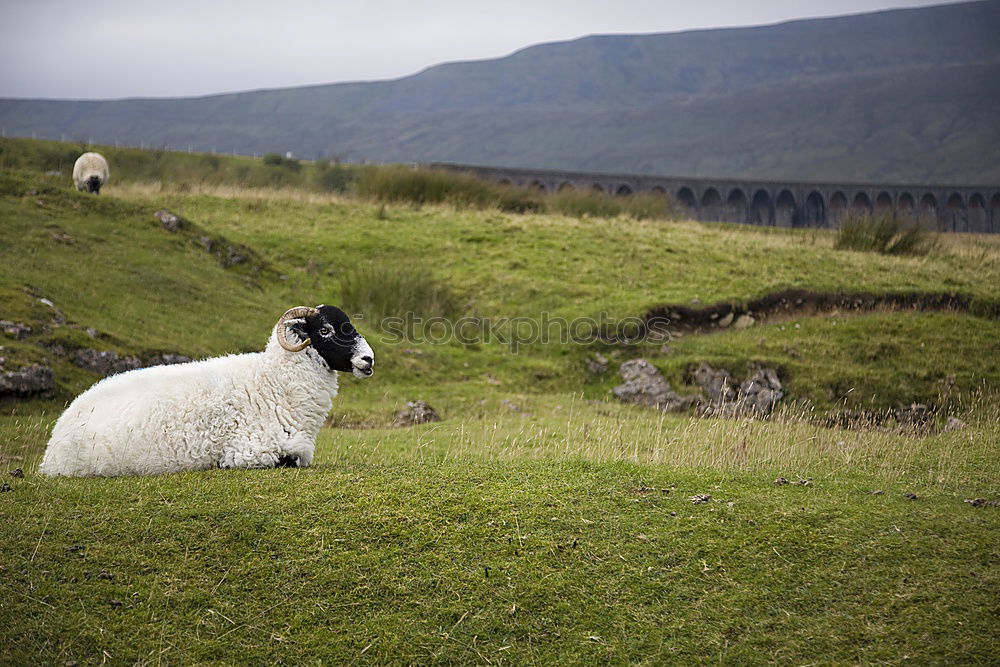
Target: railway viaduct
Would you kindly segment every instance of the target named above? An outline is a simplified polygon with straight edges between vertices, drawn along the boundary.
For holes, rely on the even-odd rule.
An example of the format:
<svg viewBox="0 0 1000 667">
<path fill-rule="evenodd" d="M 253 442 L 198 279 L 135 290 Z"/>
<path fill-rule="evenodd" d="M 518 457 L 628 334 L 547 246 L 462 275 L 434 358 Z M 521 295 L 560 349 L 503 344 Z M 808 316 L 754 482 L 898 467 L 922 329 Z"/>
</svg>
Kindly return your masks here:
<svg viewBox="0 0 1000 667">
<path fill-rule="evenodd" d="M 929 221 L 942 231 L 985 233 L 1000 233 L 1000 186 L 894 185 L 851 183 L 790 182 L 700 178 L 687 178 L 548 170 L 506 168 L 434 162 L 430 167 L 468 173 L 484 179 L 551 192 L 572 188 L 579 191 L 591 190 L 619 196 L 647 193 L 661 195 L 687 210 L 694 219 L 705 221 L 722 221 L 780 227 L 836 227 L 847 214 L 889 212 Z"/>
</svg>

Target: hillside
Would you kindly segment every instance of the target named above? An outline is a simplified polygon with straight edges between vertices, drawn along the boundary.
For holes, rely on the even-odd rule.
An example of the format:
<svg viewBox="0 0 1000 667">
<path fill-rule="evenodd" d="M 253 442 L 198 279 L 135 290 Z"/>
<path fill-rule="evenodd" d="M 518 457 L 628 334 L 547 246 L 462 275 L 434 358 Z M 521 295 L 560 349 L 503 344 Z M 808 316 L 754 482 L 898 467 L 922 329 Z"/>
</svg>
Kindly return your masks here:
<svg viewBox="0 0 1000 667">
<path fill-rule="evenodd" d="M 993 33 L 1000 22 L 1000 0 L 795 22 L 763 27 L 630 36 L 597 36 L 528 48 L 501 59 L 440 65 L 402 79 L 182 99 L 101 101 L 0 100 L 0 123 L 9 135 L 78 139 L 250 153 L 291 151 L 302 157 L 340 156 L 352 161 L 393 162 L 446 161 L 528 167 L 781 179 L 980 183 L 1000 182 L 1000 49 Z"/>
<path fill-rule="evenodd" d="M 473 663 L 509 664 L 888 663 L 989 663 L 998 650 L 996 533 L 1000 528 L 997 388 L 1000 384 L 1000 238 L 949 234 L 924 256 L 893 256 L 833 249 L 834 233 L 583 214 L 579 216 L 397 201 L 304 189 L 329 167 L 265 163 L 261 160 L 97 148 L 155 182 L 118 178 L 94 196 L 73 191 L 69 177 L 50 173 L 74 147 L 7 139 L 0 146 L 0 373 L 35 363 L 52 367 L 57 385 L 51 395 L 0 401 L 0 664 L 152 664 Z M 187 473 L 139 478 L 43 478 L 35 470 L 54 421 L 67 402 L 101 377 L 73 361 L 82 348 L 143 358 L 166 353 L 199 357 L 259 349 L 278 315 L 291 304 L 342 304 L 376 350 L 376 375 L 364 381 L 345 375 L 311 468 Z M 377 315 L 391 309 L 402 286 L 418 316 L 435 315 L 424 291 L 448 296 L 448 316 L 519 322 L 637 317 L 651 309 L 743 302 L 792 287 L 831 293 L 949 293 L 967 308 L 797 311 L 744 327 L 641 341 L 434 340 L 427 336 L 397 337 Z M 690 372 L 704 362 L 739 375 L 756 363 L 775 368 L 787 392 L 780 410 L 769 418 L 704 418 L 623 404 L 611 395 L 621 361 L 646 357 L 682 394 L 694 393 Z M 392 427 L 393 412 L 414 398 L 429 401 L 444 420 L 406 428 Z M 165 226 L 154 214 L 164 208 L 182 217 L 181 227 Z M 927 419 L 908 422 L 892 415 L 921 414 L 914 401 L 930 405 Z M 591 368 L 599 353 L 608 359 L 607 370 Z"/>
<path fill-rule="evenodd" d="M 631 219 L 509 214 L 495 210 L 451 209 L 371 202 L 347 195 L 308 195 L 296 190 L 229 189 L 192 191 L 190 163 L 203 164 L 200 155 L 158 158 L 159 170 L 178 169 L 180 180 L 153 185 L 111 182 L 99 198 L 69 191 L 69 179 L 29 170 L 2 171 L 0 209 L 5 241 L 0 247 L 0 319 L 25 322 L 42 335 L 6 342 L 8 367 L 48 358 L 58 366 L 59 397 L 66 400 L 94 379 L 69 362 L 80 346 L 145 357 L 160 353 L 180 353 L 194 357 L 258 348 L 271 322 L 290 303 L 339 303 L 364 314 L 366 303 L 349 303 L 349 284 L 418 280 L 428 290 L 441 288 L 462 314 L 506 324 L 492 344 L 426 345 L 417 356 L 411 342 L 380 332 L 378 340 L 393 350 L 379 366 L 391 389 L 357 388 L 366 396 L 356 407 L 351 393 L 343 404 L 363 420 L 390 421 L 392 410 L 433 380 L 436 400 L 473 410 L 468 383 L 492 394 L 499 388 L 531 387 L 539 393 L 584 391 L 588 398 L 606 398 L 617 376 L 587 377 L 583 358 L 601 350 L 621 359 L 652 353 L 673 384 L 689 385 L 689 372 L 703 360 L 738 370 L 755 361 L 782 368 L 791 400 L 805 400 L 824 410 L 841 402 L 889 408 L 912 401 L 936 403 L 946 376 L 961 395 L 1000 380 L 996 302 L 1000 263 L 995 239 L 948 238 L 933 255 L 913 257 L 833 250 L 831 231 L 773 233 L 748 227 Z M 986 318 L 957 313 L 881 313 L 855 318 L 804 318 L 794 329 L 778 324 L 738 331 L 678 338 L 668 355 L 660 355 L 661 340 L 633 347 L 510 342 L 512 318 L 625 322 L 666 304 L 740 303 L 791 288 L 827 293 L 949 292 L 962 295 Z M 227 268 L 205 245 L 208 237 L 216 247 L 245 246 L 255 261 Z M 209 175 L 263 170 L 260 161 L 221 157 Z M 164 208 L 188 220 L 185 233 L 165 231 L 152 214 Z M 39 297 L 53 302 L 70 326 L 54 326 Z M 100 148 L 117 159 L 129 165 L 129 153 Z M 10 142 L 7 158 L 31 144 Z M 878 368 L 857 363 L 868 357 L 880 360 Z M 100 332 L 97 341 L 83 335 L 87 327 Z M 910 339 L 925 341 L 933 351 L 920 350 Z M 295 172 L 310 182 L 312 166 Z M 361 325 L 377 332 L 376 322 Z"/>
</svg>

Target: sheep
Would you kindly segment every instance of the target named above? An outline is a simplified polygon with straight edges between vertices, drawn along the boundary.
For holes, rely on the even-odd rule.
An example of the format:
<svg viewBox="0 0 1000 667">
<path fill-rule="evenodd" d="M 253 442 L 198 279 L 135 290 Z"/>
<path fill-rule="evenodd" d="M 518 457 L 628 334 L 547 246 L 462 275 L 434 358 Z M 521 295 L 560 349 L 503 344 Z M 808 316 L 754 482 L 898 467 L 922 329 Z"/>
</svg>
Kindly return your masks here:
<svg viewBox="0 0 1000 667">
<path fill-rule="evenodd" d="M 99 194 L 100 188 L 108 181 L 110 173 L 107 161 L 101 154 L 94 152 L 83 153 L 76 161 L 73 170 L 73 177 L 76 188 L 80 191 L 85 190 L 90 193 Z"/>
<path fill-rule="evenodd" d="M 277 321 L 264 351 L 133 370 L 102 380 L 74 400 L 56 422 L 39 470 L 45 476 L 90 476 L 149 475 L 219 468 L 269 468 L 288 465 L 304 467 L 312 463 L 316 437 L 338 391 L 338 372 L 351 372 L 360 379 L 373 374 L 374 354 L 366 340 L 355 329 L 346 314 L 337 307 L 321 305 L 314 308 L 300 306 L 289 309 Z"/>
</svg>

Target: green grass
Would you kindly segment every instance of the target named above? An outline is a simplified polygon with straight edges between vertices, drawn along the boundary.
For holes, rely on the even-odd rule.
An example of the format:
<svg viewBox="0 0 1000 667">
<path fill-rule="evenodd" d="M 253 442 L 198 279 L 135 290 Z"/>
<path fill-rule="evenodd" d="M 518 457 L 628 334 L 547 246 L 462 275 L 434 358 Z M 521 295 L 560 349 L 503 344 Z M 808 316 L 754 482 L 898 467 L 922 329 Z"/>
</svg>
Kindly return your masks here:
<svg viewBox="0 0 1000 667">
<path fill-rule="evenodd" d="M 54 398 L 0 404 L 0 533 L 0 664 L 130 663 L 646 663 L 988 663 L 1000 648 L 996 613 L 998 509 L 962 502 L 974 498 L 997 500 L 998 428 L 1000 246 L 994 238 L 948 236 L 928 255 L 904 257 L 834 250 L 834 234 L 614 217 L 514 213 L 447 203 L 414 207 L 294 188 L 176 180 L 172 171 L 158 185 L 113 182 L 97 197 L 72 192 L 63 178 L 45 176 L 28 151 L 0 175 L 0 318 L 31 324 L 31 337 L 1 339 L 4 370 L 35 362 L 52 365 L 59 385 Z M 34 473 L 53 422 L 67 401 L 98 379 L 71 363 L 73 349 L 89 346 L 129 354 L 177 352 L 196 357 L 259 349 L 285 307 L 337 303 L 367 315 L 357 323 L 377 352 L 376 376 L 366 381 L 345 377 L 311 469 L 186 474 L 136 479 L 43 479 Z M 663 303 L 743 301 L 786 287 L 846 292 L 951 291 L 970 296 L 976 313 L 884 312 L 795 317 L 745 329 L 625 345 L 487 341 L 394 340 L 372 317 L 408 309 L 422 315 L 474 315 L 481 324 L 514 317 L 631 317 Z M 700 419 L 620 405 L 609 394 L 620 362 L 637 355 L 649 358 L 681 393 L 693 393 L 689 372 L 704 360 L 740 376 L 754 362 L 776 366 L 786 389 L 785 407 L 769 420 Z M 941 408 L 931 429 L 914 430 L 873 422 L 849 429 L 824 426 L 827 411 L 879 412 L 915 401 Z M 408 429 L 390 428 L 394 411 L 413 398 L 428 400 L 444 421 Z M 201 245 L 201 236 L 254 250 L 254 262 L 227 267 Z M 193 226 L 171 234 L 152 217 L 162 207 L 184 216 Z M 610 373 L 592 376 L 583 361 L 597 351 L 611 358 Z M 937 429 L 948 414 L 967 422 L 956 432 Z M 696 506 L 688 498 L 704 492 L 714 500 Z M 809 485 L 773 485 L 778 475 Z"/>
<path fill-rule="evenodd" d="M 336 661 L 556 663 L 769 662 L 897 662 L 904 654 L 919 662 L 988 662 L 995 653 L 997 621 L 990 611 L 997 583 L 995 549 L 969 535 L 996 533 L 1000 519 L 995 511 L 972 511 L 955 493 L 863 479 L 816 479 L 810 487 L 775 487 L 769 475 L 696 473 L 627 464 L 505 463 L 346 464 L 299 471 L 183 475 L 152 479 L 24 481 L 0 505 L 5 521 L 6 582 L 17 592 L 2 603 L 13 642 L 3 642 L 5 662 L 128 662 L 300 662 L 326 658 Z M 694 506 L 687 497 L 709 492 L 713 502 Z M 901 497 L 915 489 L 919 501 Z M 869 495 L 873 483 L 885 493 Z"/>
</svg>

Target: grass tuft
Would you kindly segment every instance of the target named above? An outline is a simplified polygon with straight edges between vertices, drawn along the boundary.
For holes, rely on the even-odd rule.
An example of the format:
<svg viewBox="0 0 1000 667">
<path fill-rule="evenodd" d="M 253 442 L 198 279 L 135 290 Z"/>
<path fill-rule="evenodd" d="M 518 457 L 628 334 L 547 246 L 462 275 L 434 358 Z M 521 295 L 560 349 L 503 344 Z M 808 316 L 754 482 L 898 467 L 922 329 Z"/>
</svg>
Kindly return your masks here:
<svg viewBox="0 0 1000 667">
<path fill-rule="evenodd" d="M 437 318 L 457 318 L 466 310 L 463 298 L 448 284 L 436 278 L 428 269 L 414 265 L 368 262 L 349 266 L 339 274 L 342 306 L 350 313 L 364 314 L 364 317 L 380 326 L 388 318 L 405 319 L 408 314 L 424 319 Z"/>
<path fill-rule="evenodd" d="M 905 222 L 893 214 L 851 216 L 846 219 L 838 231 L 834 248 L 844 250 L 868 251 L 888 255 L 925 255 L 934 250 L 937 244 L 937 237 L 916 222 Z"/>
<path fill-rule="evenodd" d="M 524 212 L 541 209 L 540 196 L 525 189 L 515 188 L 487 182 L 470 175 L 401 166 L 371 167 L 361 170 L 354 184 L 354 191 L 361 197 L 381 202 L 400 202 L 418 205 L 427 204 L 448 204 L 460 208 L 493 208 L 513 212 Z"/>
</svg>

